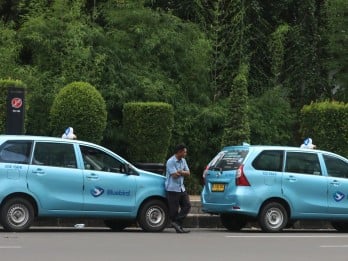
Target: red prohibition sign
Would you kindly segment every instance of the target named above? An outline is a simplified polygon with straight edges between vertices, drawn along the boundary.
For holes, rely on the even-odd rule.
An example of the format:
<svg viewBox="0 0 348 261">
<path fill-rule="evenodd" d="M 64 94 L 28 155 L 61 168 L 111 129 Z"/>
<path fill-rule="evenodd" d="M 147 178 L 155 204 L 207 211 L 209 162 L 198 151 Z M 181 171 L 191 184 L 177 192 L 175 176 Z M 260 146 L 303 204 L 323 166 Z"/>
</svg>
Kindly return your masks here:
<svg viewBox="0 0 348 261">
<path fill-rule="evenodd" d="M 23 103 L 21 98 L 14 98 L 11 100 L 11 104 L 13 108 L 18 109 L 22 107 L 22 103 Z"/>
</svg>

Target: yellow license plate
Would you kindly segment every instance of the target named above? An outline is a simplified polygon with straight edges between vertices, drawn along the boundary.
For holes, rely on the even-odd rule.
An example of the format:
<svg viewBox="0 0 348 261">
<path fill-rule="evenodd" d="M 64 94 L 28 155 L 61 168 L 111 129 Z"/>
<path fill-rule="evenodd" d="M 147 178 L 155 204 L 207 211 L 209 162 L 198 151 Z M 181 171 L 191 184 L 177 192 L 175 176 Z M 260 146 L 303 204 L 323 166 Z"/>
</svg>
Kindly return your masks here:
<svg viewBox="0 0 348 261">
<path fill-rule="evenodd" d="M 225 188 L 225 184 L 217 183 L 213 183 L 212 186 L 212 192 L 224 192 Z"/>
</svg>

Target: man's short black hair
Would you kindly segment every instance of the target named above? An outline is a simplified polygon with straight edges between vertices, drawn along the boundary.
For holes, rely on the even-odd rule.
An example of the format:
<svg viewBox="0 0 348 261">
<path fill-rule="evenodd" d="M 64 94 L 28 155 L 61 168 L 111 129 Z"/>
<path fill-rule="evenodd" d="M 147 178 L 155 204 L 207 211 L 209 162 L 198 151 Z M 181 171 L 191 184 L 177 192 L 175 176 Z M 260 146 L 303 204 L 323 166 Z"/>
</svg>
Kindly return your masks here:
<svg viewBox="0 0 348 261">
<path fill-rule="evenodd" d="M 180 144 L 176 145 L 176 146 L 174 150 L 174 152 L 175 154 L 185 149 L 187 149 L 187 146 L 186 145 L 182 143 L 183 144 Z"/>
</svg>

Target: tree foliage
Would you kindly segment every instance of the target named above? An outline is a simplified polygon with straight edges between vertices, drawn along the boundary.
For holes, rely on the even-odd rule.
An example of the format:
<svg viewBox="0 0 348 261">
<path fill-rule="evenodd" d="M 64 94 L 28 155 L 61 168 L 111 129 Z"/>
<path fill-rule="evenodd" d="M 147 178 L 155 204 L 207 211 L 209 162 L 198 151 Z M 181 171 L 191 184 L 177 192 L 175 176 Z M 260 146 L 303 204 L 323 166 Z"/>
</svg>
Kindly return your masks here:
<svg viewBox="0 0 348 261">
<path fill-rule="evenodd" d="M 296 115 L 291 108 L 290 103 L 284 90 L 278 86 L 265 92 L 262 96 L 250 98 L 249 106 L 250 110 L 249 112 L 250 126 L 250 136 L 251 144 L 283 145 L 293 145 L 292 127 L 294 124 Z"/>
<path fill-rule="evenodd" d="M 250 128 L 248 114 L 249 105 L 248 100 L 248 93 L 247 89 L 248 83 L 248 67 L 244 64 L 240 67 L 240 71 L 233 81 L 231 91 L 229 98 L 228 106 L 228 110 L 226 115 L 224 132 L 222 139 L 222 146 L 235 145 L 239 145 L 245 142 L 250 142 Z"/>
<path fill-rule="evenodd" d="M 50 113 L 50 119 L 53 136 L 61 136 L 61 135 L 67 127 L 73 127 L 77 136 L 79 139 L 99 143 L 102 139 L 106 124 L 107 114 L 105 102 L 100 93 L 90 84 L 83 82 L 74 82 L 69 84 L 60 90 L 53 103 Z"/>
<path fill-rule="evenodd" d="M 329 85 L 333 87 L 333 95 L 336 99 L 348 102 L 348 47 L 348 34 L 347 30 L 348 26 L 348 6 L 346 0 L 331 0 L 324 3 L 327 10 L 327 14 L 328 20 L 326 30 L 324 30 L 323 35 L 327 41 L 325 49 L 328 54 L 326 62 L 326 66 L 328 67 L 329 75 Z"/>
<path fill-rule="evenodd" d="M 127 147 L 122 110 L 126 102 L 164 102 L 173 105 L 175 126 L 169 148 L 180 142 L 185 142 L 189 147 L 188 160 L 195 176 L 199 176 L 203 167 L 220 148 L 224 129 L 233 109 L 243 114 L 245 130 L 240 127 L 242 134 L 248 138 L 247 117 L 250 117 L 250 137 L 252 142 L 277 144 L 282 143 L 297 144 L 299 119 L 293 124 L 284 118 L 291 105 L 291 115 L 297 115 L 303 106 L 312 102 L 328 99 L 347 101 L 347 30 L 347 6 L 345 0 L 261 0 L 239 0 L 235 1 L 219 0 L 61 0 L 0 0 L 0 78 L 21 79 L 27 86 L 28 116 L 27 134 L 47 135 L 51 134 L 50 123 L 47 118 L 56 95 L 63 86 L 75 81 L 87 82 L 96 87 L 105 99 L 108 114 L 107 125 L 101 143 L 121 154 L 125 152 Z M 277 126 L 277 130 L 273 134 L 265 127 L 264 117 Z M 246 78 L 240 77 L 240 68 L 248 64 L 248 74 Z M 247 88 L 246 96 L 233 94 L 241 91 L 237 86 Z M 269 95 L 274 95 L 278 100 L 272 104 Z M 249 104 L 250 110 L 240 104 Z"/>
</svg>

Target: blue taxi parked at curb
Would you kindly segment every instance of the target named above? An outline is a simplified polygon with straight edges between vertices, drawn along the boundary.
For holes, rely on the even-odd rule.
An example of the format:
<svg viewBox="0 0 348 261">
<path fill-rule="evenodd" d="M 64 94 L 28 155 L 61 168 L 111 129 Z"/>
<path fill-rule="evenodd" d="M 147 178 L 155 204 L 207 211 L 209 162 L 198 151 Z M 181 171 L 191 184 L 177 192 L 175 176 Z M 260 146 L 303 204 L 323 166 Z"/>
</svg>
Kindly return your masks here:
<svg viewBox="0 0 348 261">
<path fill-rule="evenodd" d="M 254 146 L 246 145 L 225 147 L 222 151 L 218 153 L 208 165 L 204 173 L 205 183 L 201 196 L 202 208 L 204 212 L 220 215 L 221 222 L 228 230 L 237 231 L 244 227 L 249 220 L 257 220 L 262 230 L 268 232 L 278 232 L 292 224 L 297 220 L 308 219 L 331 221 L 332 226 L 339 231 L 348 232 L 348 159 L 333 153 L 321 150 L 274 146 Z"/>
<path fill-rule="evenodd" d="M 165 178 L 164 176 L 138 169 L 116 154 L 101 146 L 88 142 L 49 137 L 0 135 L 0 222 L 5 230 L 18 232 L 27 230 L 32 224 L 36 217 L 58 217 L 95 218 L 104 219 L 106 226 L 118 232 L 136 221 L 144 231 L 156 232 L 161 231 L 168 225 L 168 209 L 164 186 Z"/>
</svg>

